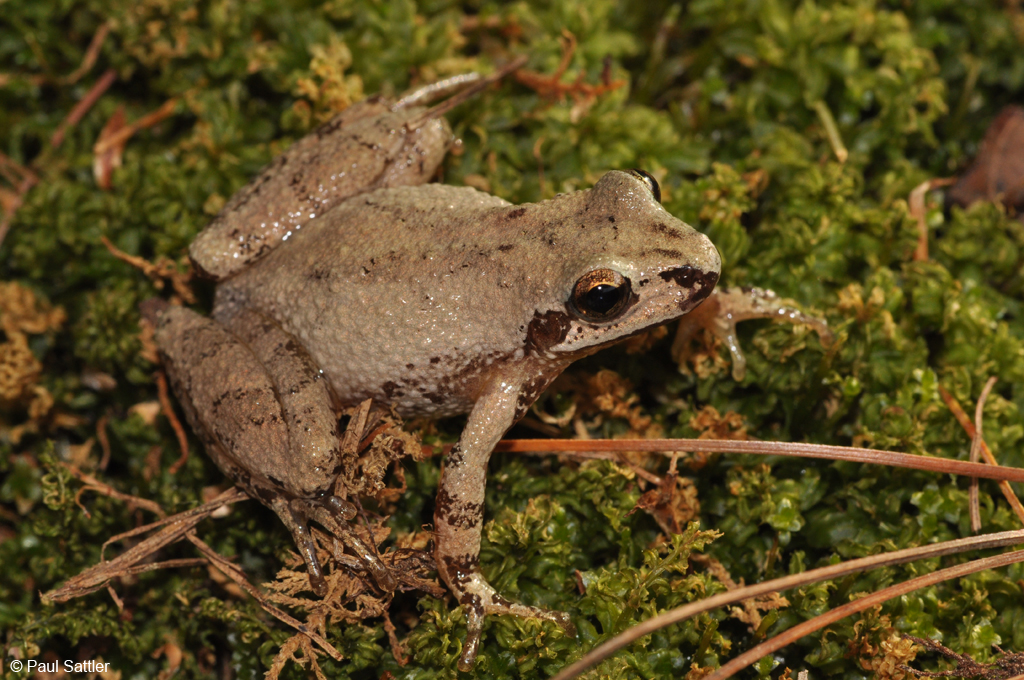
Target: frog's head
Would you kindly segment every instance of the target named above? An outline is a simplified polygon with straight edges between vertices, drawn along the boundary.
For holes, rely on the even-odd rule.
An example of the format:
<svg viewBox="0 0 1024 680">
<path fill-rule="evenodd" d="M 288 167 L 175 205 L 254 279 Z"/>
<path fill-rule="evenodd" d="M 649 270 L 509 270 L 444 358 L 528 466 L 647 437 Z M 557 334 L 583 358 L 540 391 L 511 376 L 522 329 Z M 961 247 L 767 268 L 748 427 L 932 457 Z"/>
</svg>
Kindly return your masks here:
<svg viewBox="0 0 1024 680">
<path fill-rule="evenodd" d="M 527 349 L 549 358 L 582 356 L 649 328 L 680 317 L 700 305 L 714 289 L 721 271 L 721 257 L 710 239 L 666 211 L 660 204 L 660 190 L 656 180 L 644 171 L 608 172 L 591 190 L 564 197 L 575 206 L 565 214 L 558 232 L 562 254 L 553 287 L 557 303 L 545 313 L 537 312 L 527 332 Z"/>
</svg>

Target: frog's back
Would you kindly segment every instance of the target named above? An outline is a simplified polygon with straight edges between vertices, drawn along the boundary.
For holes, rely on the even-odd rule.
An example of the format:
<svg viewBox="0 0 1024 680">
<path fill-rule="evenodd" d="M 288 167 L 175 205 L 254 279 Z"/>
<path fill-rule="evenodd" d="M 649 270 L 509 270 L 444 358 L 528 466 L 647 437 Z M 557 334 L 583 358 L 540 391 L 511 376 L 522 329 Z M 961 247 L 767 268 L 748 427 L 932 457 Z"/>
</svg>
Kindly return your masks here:
<svg viewBox="0 0 1024 680">
<path fill-rule="evenodd" d="M 380 190 L 352 198 L 291 236 L 288 242 L 249 269 L 219 285 L 215 314 L 228 317 L 241 308 L 253 307 L 277 320 L 319 362 L 343 404 L 371 397 L 386 401 L 405 414 L 438 416 L 466 412 L 473 404 L 483 371 L 523 346 L 521 328 L 530 319 L 521 302 L 531 277 L 510 259 L 495 218 L 511 206 L 504 200 L 470 188 L 435 185 Z"/>
</svg>

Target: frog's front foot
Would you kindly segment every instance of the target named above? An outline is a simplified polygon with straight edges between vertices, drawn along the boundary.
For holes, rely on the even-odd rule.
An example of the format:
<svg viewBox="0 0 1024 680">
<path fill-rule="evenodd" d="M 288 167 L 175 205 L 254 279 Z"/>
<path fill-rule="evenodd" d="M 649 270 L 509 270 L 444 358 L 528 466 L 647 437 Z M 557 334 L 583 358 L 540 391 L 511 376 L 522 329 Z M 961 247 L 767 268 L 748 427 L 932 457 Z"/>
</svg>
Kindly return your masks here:
<svg viewBox="0 0 1024 680">
<path fill-rule="evenodd" d="M 742 381 L 746 373 L 746 359 L 742 352 L 736 330 L 736 324 L 741 321 L 753 319 L 774 319 L 808 326 L 816 331 L 823 345 L 830 345 L 834 337 L 825 320 L 806 314 L 777 296 L 773 291 L 759 288 L 728 287 L 715 290 L 702 305 L 681 318 L 672 348 L 672 355 L 682 372 L 686 372 L 685 364 L 691 357 L 691 340 L 703 329 L 707 330 L 727 347 L 732 359 L 732 376 L 737 382 Z"/>
<path fill-rule="evenodd" d="M 316 551 L 316 547 L 307 523 L 314 520 L 339 539 L 353 552 L 356 558 L 384 592 L 393 592 L 397 586 L 397 579 L 372 548 L 365 543 L 351 528 L 347 522 L 356 516 L 356 509 L 351 503 L 331 494 L 315 499 L 293 499 L 289 501 L 279 500 L 271 505 L 291 532 L 306 565 L 311 589 L 318 597 L 327 595 L 327 585 Z"/>
<path fill-rule="evenodd" d="M 472 671 L 479 650 L 485 616 L 491 614 L 502 614 L 547 620 L 556 623 L 569 637 L 576 637 L 577 631 L 568 614 L 564 612 L 543 609 L 512 602 L 498 594 L 484 578 L 476 564 L 467 564 L 451 558 L 443 558 L 437 567 L 464 611 L 467 623 L 467 635 L 458 664 L 459 671 Z"/>
</svg>

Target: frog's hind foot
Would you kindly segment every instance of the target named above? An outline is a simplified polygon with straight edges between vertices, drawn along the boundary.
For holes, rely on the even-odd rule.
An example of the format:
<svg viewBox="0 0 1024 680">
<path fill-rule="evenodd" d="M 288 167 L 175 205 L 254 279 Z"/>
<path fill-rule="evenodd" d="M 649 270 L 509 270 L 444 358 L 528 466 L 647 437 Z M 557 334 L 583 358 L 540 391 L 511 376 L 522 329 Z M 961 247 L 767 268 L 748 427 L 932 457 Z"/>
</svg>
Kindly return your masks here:
<svg viewBox="0 0 1024 680">
<path fill-rule="evenodd" d="M 306 565 L 312 590 L 319 598 L 327 594 L 326 581 L 316 553 L 316 546 L 308 527 L 308 521 L 314 521 L 321 525 L 351 550 L 360 566 L 369 573 L 379 588 L 386 592 L 393 592 L 397 586 L 397 579 L 389 567 L 382 562 L 378 554 L 357 535 L 347 523 L 356 516 L 356 509 L 351 503 L 331 494 L 318 499 L 297 499 L 275 503 L 274 509 L 291 532 Z"/>
<path fill-rule="evenodd" d="M 472 671 L 480 648 L 483 626 L 486 615 L 497 614 L 513 615 L 523 618 L 533 618 L 555 622 L 569 637 L 576 637 L 577 631 L 568 614 L 560 611 L 544 609 L 513 602 L 501 596 L 484 579 L 478 570 L 466 576 L 455 594 L 466 616 L 467 628 L 466 638 L 458 664 L 459 671 Z"/>
<path fill-rule="evenodd" d="M 443 97 L 449 97 L 445 100 L 424 111 L 409 122 L 410 128 L 416 129 L 426 121 L 436 119 L 468 100 L 473 98 L 492 84 L 499 81 L 525 65 L 528 58 L 524 55 L 509 62 L 489 75 L 485 76 L 472 72 L 451 77 L 419 88 L 405 95 L 393 105 L 395 110 L 405 109 L 426 104 Z"/>
</svg>

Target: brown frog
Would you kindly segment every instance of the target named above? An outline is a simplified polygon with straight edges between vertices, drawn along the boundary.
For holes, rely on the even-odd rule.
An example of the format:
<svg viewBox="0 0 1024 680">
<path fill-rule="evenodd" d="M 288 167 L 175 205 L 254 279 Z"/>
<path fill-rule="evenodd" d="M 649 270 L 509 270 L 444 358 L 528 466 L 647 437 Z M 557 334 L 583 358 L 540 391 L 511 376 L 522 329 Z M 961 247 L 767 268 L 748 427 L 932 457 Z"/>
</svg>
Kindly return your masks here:
<svg viewBox="0 0 1024 680">
<path fill-rule="evenodd" d="M 354 106 L 294 145 L 232 199 L 221 214 L 193 243 L 190 253 L 197 270 L 219 281 L 211 319 L 181 307 L 168 308 L 159 318 L 156 339 L 190 423 L 220 468 L 253 496 L 274 510 L 290 530 L 307 565 L 312 590 L 323 595 L 326 586 L 307 525 L 313 520 L 339 537 L 384 590 L 395 588 L 395 577 L 346 524 L 356 511 L 335 483 L 341 464 L 337 429 L 339 409 L 370 398 L 392 405 L 400 415 L 438 417 L 469 413 L 465 429 L 445 462 L 435 512 L 435 557 L 440 574 L 467 615 L 468 634 L 458 667 L 472 668 L 486 613 L 550 619 L 574 634 L 568 615 L 511 602 L 493 590 L 479 571 L 479 555 L 487 463 L 494 445 L 570 362 L 691 311 L 711 294 L 720 275 L 721 258 L 710 240 L 663 209 L 656 180 L 640 170 L 607 172 L 592 188 L 533 204 L 515 205 L 472 188 L 428 184 L 452 140 L 442 116 L 417 106 L 415 97 L 395 104 L 380 98 Z"/>
</svg>

